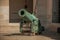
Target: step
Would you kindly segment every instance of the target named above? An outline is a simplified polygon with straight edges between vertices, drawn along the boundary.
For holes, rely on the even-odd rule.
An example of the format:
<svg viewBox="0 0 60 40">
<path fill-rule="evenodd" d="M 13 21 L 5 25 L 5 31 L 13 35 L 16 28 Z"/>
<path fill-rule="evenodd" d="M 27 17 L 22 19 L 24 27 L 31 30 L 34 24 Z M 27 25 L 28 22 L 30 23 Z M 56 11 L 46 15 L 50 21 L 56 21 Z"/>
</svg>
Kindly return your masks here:
<svg viewBox="0 0 60 40">
<path fill-rule="evenodd" d="M 21 32 L 23 33 L 31 33 L 31 30 L 25 30 L 23 31 Z"/>
<path fill-rule="evenodd" d="M 23 27 L 31 27 L 28 25 L 23 25 Z"/>
<path fill-rule="evenodd" d="M 22 28 L 22 30 L 32 30 L 29 28 Z"/>
<path fill-rule="evenodd" d="M 21 28 L 25 28 L 30 29 L 32 27 L 24 26 Z"/>
</svg>

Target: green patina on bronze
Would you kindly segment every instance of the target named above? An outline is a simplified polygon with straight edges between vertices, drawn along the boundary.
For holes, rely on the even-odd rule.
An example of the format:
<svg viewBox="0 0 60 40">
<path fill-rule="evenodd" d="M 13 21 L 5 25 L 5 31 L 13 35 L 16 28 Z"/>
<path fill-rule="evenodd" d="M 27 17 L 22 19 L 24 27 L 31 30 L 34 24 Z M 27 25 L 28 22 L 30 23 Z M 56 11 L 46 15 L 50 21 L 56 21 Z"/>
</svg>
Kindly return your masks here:
<svg viewBox="0 0 60 40">
<path fill-rule="evenodd" d="M 20 32 L 22 32 L 22 27 L 24 26 L 22 26 L 25 20 L 27 23 L 28 21 L 32 24 L 30 25 L 31 27 L 31 32 L 37 33 L 42 31 L 41 27 L 42 29 L 42 27 L 39 22 L 40 22 L 38 18 L 33 14 L 35 13 L 32 13 L 32 14 L 27 11 L 28 10 L 22 9 L 21 10 L 20 9 L 18 13 L 21 19 L 20 24 Z"/>
</svg>

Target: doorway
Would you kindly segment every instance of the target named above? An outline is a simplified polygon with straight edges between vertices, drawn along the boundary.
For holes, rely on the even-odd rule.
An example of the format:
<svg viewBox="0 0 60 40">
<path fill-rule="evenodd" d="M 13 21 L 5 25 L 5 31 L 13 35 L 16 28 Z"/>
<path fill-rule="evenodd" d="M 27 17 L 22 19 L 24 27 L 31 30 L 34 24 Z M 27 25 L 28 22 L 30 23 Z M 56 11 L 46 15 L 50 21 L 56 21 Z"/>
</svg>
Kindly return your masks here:
<svg viewBox="0 0 60 40">
<path fill-rule="evenodd" d="M 20 18 L 18 14 L 18 11 L 21 9 L 25 8 L 27 4 L 27 9 L 31 14 L 33 11 L 33 0 L 9 0 L 9 22 L 12 23 L 16 23 L 20 22 Z"/>
</svg>

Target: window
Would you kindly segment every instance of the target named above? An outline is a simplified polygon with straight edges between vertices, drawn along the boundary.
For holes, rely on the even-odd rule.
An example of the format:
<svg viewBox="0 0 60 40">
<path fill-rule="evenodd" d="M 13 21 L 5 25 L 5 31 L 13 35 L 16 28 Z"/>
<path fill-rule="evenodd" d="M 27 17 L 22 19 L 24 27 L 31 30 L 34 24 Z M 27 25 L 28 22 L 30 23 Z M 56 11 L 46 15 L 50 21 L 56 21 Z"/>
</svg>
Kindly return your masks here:
<svg viewBox="0 0 60 40">
<path fill-rule="evenodd" d="M 53 0 L 53 6 L 52 4 L 53 8 L 52 18 L 52 22 L 55 23 L 60 23 L 59 19 L 60 21 L 60 0 Z"/>
</svg>

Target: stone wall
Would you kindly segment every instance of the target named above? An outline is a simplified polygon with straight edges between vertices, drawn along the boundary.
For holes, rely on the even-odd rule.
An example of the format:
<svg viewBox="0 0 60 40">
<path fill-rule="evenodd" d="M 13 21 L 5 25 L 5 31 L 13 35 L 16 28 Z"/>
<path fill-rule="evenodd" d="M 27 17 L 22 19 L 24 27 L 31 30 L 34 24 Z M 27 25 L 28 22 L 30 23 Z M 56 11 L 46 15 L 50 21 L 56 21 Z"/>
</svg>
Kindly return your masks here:
<svg viewBox="0 0 60 40">
<path fill-rule="evenodd" d="M 54 0 L 38 0 L 37 3 L 37 14 L 36 14 L 39 19 L 41 20 L 41 24 L 44 26 L 46 26 L 44 27 L 48 29 L 48 30 L 56 32 L 57 31 L 57 27 L 60 27 L 59 23 L 52 23 L 52 6 L 53 2 L 52 1 Z"/>
<path fill-rule="evenodd" d="M 18 32 L 19 32 L 19 23 L 9 23 L 9 0 L 0 0 L 0 33 L 9 33 L 13 32 L 11 33 Z M 17 32 L 17 30 L 18 30 L 18 31 Z"/>
<path fill-rule="evenodd" d="M 38 0 L 37 3 L 37 13 L 35 15 L 41 20 L 41 24 L 46 28 L 52 31 L 56 31 L 55 32 L 57 31 L 57 27 L 60 27 L 60 24 L 58 23 L 52 23 L 52 0 Z M 19 23 L 9 23 L 9 0 L 0 0 L 0 33 L 4 33 L 13 32 L 19 32 Z"/>
</svg>

